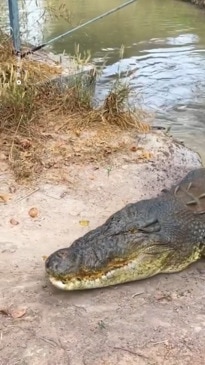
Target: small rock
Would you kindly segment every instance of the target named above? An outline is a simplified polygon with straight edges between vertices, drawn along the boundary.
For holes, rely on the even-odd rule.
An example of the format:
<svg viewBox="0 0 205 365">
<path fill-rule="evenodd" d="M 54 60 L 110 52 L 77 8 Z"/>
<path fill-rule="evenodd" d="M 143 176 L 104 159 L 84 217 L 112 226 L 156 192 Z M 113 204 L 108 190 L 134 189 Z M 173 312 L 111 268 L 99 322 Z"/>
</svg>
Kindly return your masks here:
<svg viewBox="0 0 205 365">
<path fill-rule="evenodd" d="M 38 209 L 34 207 L 30 209 L 28 213 L 29 214 L 31 218 L 36 218 L 38 215 Z"/>
<path fill-rule="evenodd" d="M 16 219 L 12 218 L 10 220 L 10 224 L 13 225 L 18 225 L 19 223 Z"/>
</svg>

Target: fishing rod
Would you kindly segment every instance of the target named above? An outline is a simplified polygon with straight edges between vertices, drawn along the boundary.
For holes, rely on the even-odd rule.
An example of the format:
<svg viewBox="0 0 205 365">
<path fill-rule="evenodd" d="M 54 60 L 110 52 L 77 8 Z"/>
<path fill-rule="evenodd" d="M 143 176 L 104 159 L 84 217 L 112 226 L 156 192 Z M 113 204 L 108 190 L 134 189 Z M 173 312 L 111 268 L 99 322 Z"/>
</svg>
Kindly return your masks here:
<svg viewBox="0 0 205 365">
<path fill-rule="evenodd" d="M 53 38 L 47 42 L 42 44 L 38 46 L 36 46 L 27 51 L 22 53 L 18 51 L 17 50 L 16 55 L 21 56 L 19 57 L 23 58 L 27 55 L 31 54 L 39 50 L 56 41 L 60 39 L 65 36 L 69 35 L 78 30 L 101 19 L 107 16 L 128 6 L 137 1 L 138 0 L 131 0 L 127 2 L 100 15 L 94 18 L 93 18 L 86 22 L 54 38 Z"/>
</svg>

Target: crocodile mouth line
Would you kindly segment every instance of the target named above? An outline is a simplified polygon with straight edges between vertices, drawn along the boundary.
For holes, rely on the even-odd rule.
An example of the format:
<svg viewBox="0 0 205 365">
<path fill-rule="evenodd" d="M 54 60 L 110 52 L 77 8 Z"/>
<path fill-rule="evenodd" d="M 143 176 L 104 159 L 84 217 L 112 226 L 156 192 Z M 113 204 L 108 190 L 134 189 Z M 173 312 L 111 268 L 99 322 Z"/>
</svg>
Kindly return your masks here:
<svg viewBox="0 0 205 365">
<path fill-rule="evenodd" d="M 93 271 L 86 271 L 77 273 L 72 275 L 70 274 L 66 275 L 54 273 L 48 269 L 47 272 L 50 282 L 57 288 L 66 291 L 93 289 L 106 287 L 125 283 L 135 281 L 146 279 L 161 273 L 175 273 L 183 270 L 201 257 L 201 250 L 196 248 L 192 252 L 181 260 L 176 260 L 176 253 L 173 251 L 166 251 L 157 255 L 154 259 L 153 256 L 147 253 L 142 253 L 138 256 L 122 262 L 122 260 L 117 261 L 111 263 L 104 269 Z"/>
<path fill-rule="evenodd" d="M 75 274 L 59 275 L 54 273 L 48 269 L 47 272 L 49 279 L 53 285 L 62 289 L 67 290 L 77 290 L 84 289 L 88 288 L 88 289 L 107 286 L 111 285 L 112 279 L 116 276 L 122 280 L 123 276 L 131 272 L 135 267 L 135 259 L 116 259 L 109 263 L 106 267 L 99 270 L 88 270 L 84 269 Z"/>
<path fill-rule="evenodd" d="M 73 290 L 80 290 L 100 288 L 110 286 L 116 285 L 143 279 L 150 277 L 167 270 L 172 272 L 171 266 L 166 269 L 167 265 L 167 254 L 166 252 L 153 261 L 153 257 L 147 254 L 143 255 L 139 255 L 137 258 L 133 258 L 129 261 L 121 263 L 121 265 L 115 266 L 106 267 L 106 270 L 101 270 L 94 272 L 87 272 L 83 274 L 82 273 L 74 275 L 56 275 L 53 273 L 48 271 L 48 276 L 51 283 L 56 287 L 62 290 L 72 291 Z M 172 270 L 176 272 L 176 268 Z"/>
<path fill-rule="evenodd" d="M 137 271 L 137 280 L 143 279 L 156 274 L 161 271 L 160 267 L 156 268 L 152 267 L 147 268 L 143 270 L 139 270 L 139 263 L 136 262 L 136 260 L 131 260 L 128 264 L 113 268 L 108 271 L 104 272 L 103 271 L 84 275 L 69 276 L 54 276 L 50 273 L 49 278 L 50 282 L 56 287 L 60 289 L 67 290 L 79 290 L 92 289 L 116 285 L 120 282 L 120 283 L 124 283 L 130 281 L 136 281 L 136 271 Z M 138 265 L 138 270 L 135 269 Z"/>
</svg>

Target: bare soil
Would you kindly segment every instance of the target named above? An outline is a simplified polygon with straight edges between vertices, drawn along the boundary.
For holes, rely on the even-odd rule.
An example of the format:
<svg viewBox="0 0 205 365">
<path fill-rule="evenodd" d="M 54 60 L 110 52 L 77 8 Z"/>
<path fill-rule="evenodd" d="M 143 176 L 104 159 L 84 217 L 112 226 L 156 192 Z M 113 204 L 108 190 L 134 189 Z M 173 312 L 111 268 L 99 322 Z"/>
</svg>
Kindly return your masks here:
<svg viewBox="0 0 205 365">
<path fill-rule="evenodd" d="M 186 149 L 180 144 L 174 144 L 171 138 L 155 135 L 152 139 L 148 134 L 138 137 L 137 145 L 139 149 L 133 147 L 133 140 L 129 139 L 131 148 L 116 156 L 111 154 L 110 160 L 100 164 L 95 161 L 62 165 L 48 169 L 35 186 L 25 187 L 16 184 L 7 167 L 7 162 L 2 160 L 0 167 L 0 199 L 1 203 L 0 240 L 0 365 L 133 365 L 175 365 L 204 364 L 205 353 L 204 340 L 205 332 L 204 285 L 205 273 L 203 261 L 191 266 L 181 273 L 169 275 L 159 275 L 151 279 L 103 289 L 77 292 L 63 292 L 55 289 L 47 280 L 44 269 L 44 257 L 59 248 L 70 245 L 75 239 L 101 224 L 113 213 L 129 202 L 156 195 L 163 188 L 169 186 L 183 177 L 186 172 L 200 165 L 200 160 L 197 155 Z M 147 159 L 135 158 L 142 146 L 146 152 Z M 33 219 L 29 214 L 30 208 L 36 208 L 39 213 Z M 55 172 L 55 179 L 50 178 Z"/>
</svg>

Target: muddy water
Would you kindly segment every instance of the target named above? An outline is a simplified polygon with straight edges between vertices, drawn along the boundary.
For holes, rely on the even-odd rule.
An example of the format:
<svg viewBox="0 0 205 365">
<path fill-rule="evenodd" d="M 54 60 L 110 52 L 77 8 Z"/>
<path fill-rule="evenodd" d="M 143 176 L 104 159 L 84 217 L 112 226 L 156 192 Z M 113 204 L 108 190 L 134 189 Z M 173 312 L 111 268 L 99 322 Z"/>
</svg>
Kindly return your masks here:
<svg viewBox="0 0 205 365">
<path fill-rule="evenodd" d="M 129 82 L 135 95 L 132 99 L 133 104 L 144 106 L 156 114 L 155 124 L 171 128 L 171 133 L 199 152 L 205 162 L 205 150 L 204 146 L 205 140 L 205 11 L 187 3 L 173 0 L 140 0 L 134 4 L 75 33 L 54 43 L 51 49 L 56 53 L 61 53 L 64 49 L 69 53 L 73 53 L 75 43 L 80 44 L 80 51 L 90 50 L 94 61 L 101 67 L 106 57 L 106 66 L 96 87 L 96 96 L 100 101 L 105 96 L 120 71 L 123 79 Z M 40 7 L 36 7 L 36 0 L 27 0 L 26 10 L 31 12 L 28 18 L 28 23 L 30 39 L 35 38 L 41 41 L 39 29 L 43 29 L 43 37 L 46 41 L 69 29 L 122 3 L 124 1 L 114 0 L 95 1 L 91 0 L 64 0 L 71 13 L 71 25 L 61 19 L 55 19 L 37 22 L 40 16 L 42 8 L 46 8 L 47 0 L 38 0 Z M 119 51 L 122 43 L 125 47 L 123 59 L 119 62 Z M 53 0 L 49 2 L 57 6 L 59 0 Z"/>
</svg>

